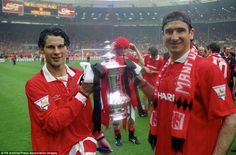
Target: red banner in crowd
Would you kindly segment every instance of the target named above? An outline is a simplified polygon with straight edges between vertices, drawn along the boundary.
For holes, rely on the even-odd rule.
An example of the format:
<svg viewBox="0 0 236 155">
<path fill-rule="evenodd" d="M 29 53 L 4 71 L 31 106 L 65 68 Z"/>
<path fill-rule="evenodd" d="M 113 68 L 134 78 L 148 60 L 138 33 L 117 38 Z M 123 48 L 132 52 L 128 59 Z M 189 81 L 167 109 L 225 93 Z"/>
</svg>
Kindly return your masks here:
<svg viewBox="0 0 236 155">
<path fill-rule="evenodd" d="M 59 6 L 58 9 L 58 16 L 63 17 L 75 17 L 75 8 L 70 6 Z"/>
<path fill-rule="evenodd" d="M 2 2 L 2 10 L 3 12 L 14 13 L 24 13 L 24 6 L 23 2 L 16 1 L 4 0 Z"/>
</svg>

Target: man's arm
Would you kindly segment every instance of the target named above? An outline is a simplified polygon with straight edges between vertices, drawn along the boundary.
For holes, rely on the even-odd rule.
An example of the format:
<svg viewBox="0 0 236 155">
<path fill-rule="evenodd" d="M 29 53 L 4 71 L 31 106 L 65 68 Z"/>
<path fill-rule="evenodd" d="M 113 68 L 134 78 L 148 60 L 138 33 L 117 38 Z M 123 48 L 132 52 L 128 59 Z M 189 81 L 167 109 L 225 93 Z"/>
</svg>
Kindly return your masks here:
<svg viewBox="0 0 236 155">
<path fill-rule="evenodd" d="M 150 98 L 153 99 L 154 99 L 154 95 L 153 97 L 154 93 L 154 87 L 144 79 L 140 76 L 137 77 L 139 81 L 138 85 L 140 89 L 141 88 L 145 95 Z"/>
<path fill-rule="evenodd" d="M 47 85 L 43 85 L 39 80 L 35 80 L 33 81 L 28 81 L 26 84 L 25 88 L 26 94 L 28 99 L 29 109 L 32 119 L 42 127 L 42 129 L 43 129 L 52 134 L 57 134 L 55 133 L 59 132 L 70 125 L 70 123 L 74 121 L 74 120 L 86 106 L 87 103 L 91 102 L 86 100 L 88 98 L 79 92 L 74 96 L 72 95 L 70 99 L 65 102 L 63 102 L 63 104 L 59 109 L 56 103 L 52 98 L 52 97 L 48 92 Z M 62 101 L 58 102 L 62 104 Z"/>
<path fill-rule="evenodd" d="M 226 155 L 229 150 L 234 138 L 236 131 L 236 113 L 235 113 L 228 116 L 224 119 L 222 127 L 220 132 L 218 138 L 213 154 L 214 155 Z"/>
<path fill-rule="evenodd" d="M 142 55 L 136 46 L 132 43 L 130 43 L 130 49 L 136 52 L 138 56 L 139 62 L 143 67 L 144 65 L 144 60 Z"/>
</svg>

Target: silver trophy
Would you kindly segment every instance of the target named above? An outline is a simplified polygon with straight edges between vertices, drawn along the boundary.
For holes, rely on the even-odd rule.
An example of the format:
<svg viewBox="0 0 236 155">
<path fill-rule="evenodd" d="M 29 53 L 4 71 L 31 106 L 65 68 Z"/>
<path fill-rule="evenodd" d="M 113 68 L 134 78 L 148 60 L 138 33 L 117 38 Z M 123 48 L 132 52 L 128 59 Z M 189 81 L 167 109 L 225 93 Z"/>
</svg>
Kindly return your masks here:
<svg viewBox="0 0 236 155">
<path fill-rule="evenodd" d="M 127 65 L 121 65 L 116 62 L 113 58 L 115 55 L 112 53 L 109 52 L 103 56 L 103 58 L 106 60 L 100 64 L 108 70 L 108 73 L 106 77 L 108 82 L 108 87 L 109 93 L 107 94 L 107 98 L 110 110 L 110 117 L 111 121 L 116 121 L 121 120 L 127 117 L 128 107 L 130 100 L 129 96 L 125 93 L 124 80 L 124 74 L 126 66 Z"/>
</svg>

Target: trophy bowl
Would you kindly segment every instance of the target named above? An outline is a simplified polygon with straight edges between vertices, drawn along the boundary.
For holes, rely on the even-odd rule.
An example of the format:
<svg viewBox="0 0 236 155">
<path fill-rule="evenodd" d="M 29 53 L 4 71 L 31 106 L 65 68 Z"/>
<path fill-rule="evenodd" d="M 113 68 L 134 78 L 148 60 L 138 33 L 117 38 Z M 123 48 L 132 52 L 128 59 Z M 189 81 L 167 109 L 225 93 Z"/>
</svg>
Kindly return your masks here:
<svg viewBox="0 0 236 155">
<path fill-rule="evenodd" d="M 122 94 L 118 91 L 114 92 L 109 94 L 109 98 L 110 114 L 111 121 L 116 121 L 121 120 L 127 117 L 128 107 L 129 101 L 130 103 L 130 99 L 127 95 L 123 94 Z"/>
<path fill-rule="evenodd" d="M 115 60 L 111 59 L 110 60 L 102 63 L 102 64 L 108 71 L 107 78 L 106 76 L 108 83 L 108 92 L 107 97 L 110 110 L 109 113 L 111 121 L 116 121 L 121 120 L 127 117 L 128 113 L 128 107 L 130 100 L 129 96 L 126 94 L 124 81 L 125 71 L 126 65 L 122 65 L 118 64 Z"/>
</svg>

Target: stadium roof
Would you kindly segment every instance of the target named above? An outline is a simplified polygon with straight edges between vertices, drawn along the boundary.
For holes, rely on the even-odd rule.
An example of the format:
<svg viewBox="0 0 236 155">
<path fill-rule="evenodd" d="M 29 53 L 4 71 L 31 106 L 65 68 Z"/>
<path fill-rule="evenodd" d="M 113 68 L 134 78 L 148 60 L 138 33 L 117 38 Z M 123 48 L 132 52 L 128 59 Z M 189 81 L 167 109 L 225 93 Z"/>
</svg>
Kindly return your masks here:
<svg viewBox="0 0 236 155">
<path fill-rule="evenodd" d="M 87 7 L 141 7 L 166 6 L 180 5 L 187 4 L 197 4 L 210 2 L 219 1 L 221 0 L 42 0 L 40 1 L 49 2 L 62 3 L 71 4 L 76 6 Z"/>
</svg>

